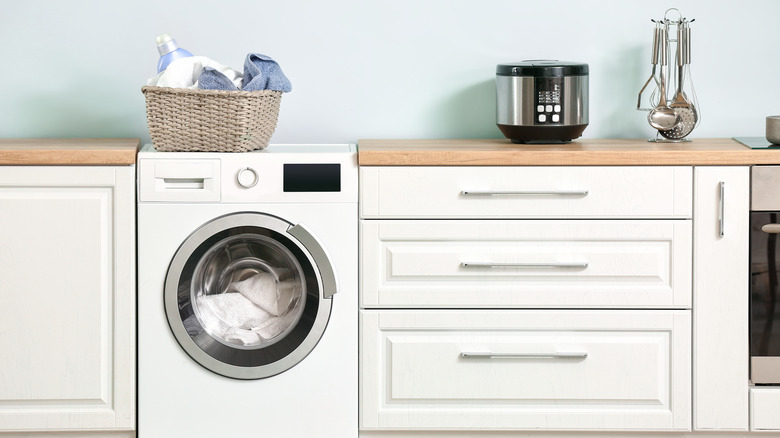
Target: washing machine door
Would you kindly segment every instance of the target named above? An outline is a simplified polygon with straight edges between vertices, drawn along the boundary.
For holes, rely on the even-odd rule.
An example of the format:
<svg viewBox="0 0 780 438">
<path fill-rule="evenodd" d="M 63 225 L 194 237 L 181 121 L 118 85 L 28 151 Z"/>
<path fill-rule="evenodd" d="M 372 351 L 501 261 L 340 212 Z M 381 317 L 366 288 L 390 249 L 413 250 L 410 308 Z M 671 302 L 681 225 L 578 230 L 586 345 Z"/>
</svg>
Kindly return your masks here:
<svg viewBox="0 0 780 438">
<path fill-rule="evenodd" d="M 314 349 L 326 328 L 330 314 L 332 298 L 337 288 L 336 276 L 327 253 L 315 237 L 301 225 L 294 225 L 275 216 L 251 212 L 242 212 L 219 217 L 201 226 L 184 241 L 171 261 L 164 286 L 164 305 L 169 324 L 176 339 L 190 357 L 207 369 L 221 375 L 238 379 L 257 379 L 276 375 L 298 364 Z"/>
</svg>

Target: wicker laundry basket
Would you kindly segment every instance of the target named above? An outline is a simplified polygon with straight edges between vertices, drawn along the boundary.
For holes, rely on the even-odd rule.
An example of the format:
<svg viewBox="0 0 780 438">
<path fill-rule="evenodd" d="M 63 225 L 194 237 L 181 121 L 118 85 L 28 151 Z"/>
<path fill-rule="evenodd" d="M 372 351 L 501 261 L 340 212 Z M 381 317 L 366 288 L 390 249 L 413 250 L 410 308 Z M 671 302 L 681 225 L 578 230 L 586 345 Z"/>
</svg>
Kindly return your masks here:
<svg viewBox="0 0 780 438">
<path fill-rule="evenodd" d="M 190 89 L 144 86 L 141 91 L 145 94 L 148 127 L 155 149 L 165 152 L 184 151 L 243 152 L 265 148 L 276 128 L 282 92 L 266 90 L 260 91 L 231 91 Z"/>
</svg>

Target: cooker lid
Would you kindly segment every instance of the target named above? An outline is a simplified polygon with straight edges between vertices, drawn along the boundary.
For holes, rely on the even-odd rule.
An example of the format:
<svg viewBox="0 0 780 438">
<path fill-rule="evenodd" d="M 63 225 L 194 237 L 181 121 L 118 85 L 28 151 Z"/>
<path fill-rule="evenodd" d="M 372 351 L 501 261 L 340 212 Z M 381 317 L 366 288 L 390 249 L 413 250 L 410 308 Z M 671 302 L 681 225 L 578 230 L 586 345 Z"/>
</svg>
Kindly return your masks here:
<svg viewBox="0 0 780 438">
<path fill-rule="evenodd" d="M 526 60 L 521 62 L 502 64 L 497 64 L 496 74 L 502 76 L 526 76 L 533 77 L 578 76 L 588 75 L 588 64 L 584 63 L 568 62 L 553 60 Z"/>
</svg>

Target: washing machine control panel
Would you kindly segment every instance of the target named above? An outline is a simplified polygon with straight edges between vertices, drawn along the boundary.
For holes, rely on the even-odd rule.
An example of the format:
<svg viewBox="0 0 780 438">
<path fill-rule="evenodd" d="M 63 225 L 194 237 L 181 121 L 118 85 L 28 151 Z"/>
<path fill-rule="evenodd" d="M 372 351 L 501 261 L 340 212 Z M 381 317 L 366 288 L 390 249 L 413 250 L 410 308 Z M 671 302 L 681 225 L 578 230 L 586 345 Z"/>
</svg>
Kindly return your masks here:
<svg viewBox="0 0 780 438">
<path fill-rule="evenodd" d="M 273 151 L 271 145 L 266 150 L 243 154 L 218 154 L 220 162 L 221 202 L 279 202 L 283 203 L 306 202 L 350 202 L 357 198 L 357 158 L 352 147 L 336 146 L 299 147 L 292 145 Z"/>
<path fill-rule="evenodd" d="M 251 203 L 355 202 L 358 195 L 357 157 L 354 145 L 272 145 L 264 150 L 238 154 L 230 153 L 193 153 L 159 154 L 148 144 L 139 154 L 138 161 L 139 175 L 139 202 Z"/>
</svg>

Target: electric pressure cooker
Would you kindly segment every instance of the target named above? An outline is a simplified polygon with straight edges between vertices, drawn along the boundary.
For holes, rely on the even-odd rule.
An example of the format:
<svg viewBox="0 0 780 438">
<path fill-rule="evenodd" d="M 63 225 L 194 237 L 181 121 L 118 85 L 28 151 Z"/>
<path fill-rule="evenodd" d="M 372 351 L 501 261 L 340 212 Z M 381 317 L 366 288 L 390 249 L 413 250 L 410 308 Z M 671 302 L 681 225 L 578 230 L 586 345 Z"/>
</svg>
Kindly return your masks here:
<svg viewBox="0 0 780 438">
<path fill-rule="evenodd" d="M 502 133 L 514 143 L 564 143 L 580 137 L 588 124 L 588 64 L 547 60 L 531 60 L 508 64 L 498 64 L 496 72 L 497 109 L 497 124 Z"/>
</svg>

